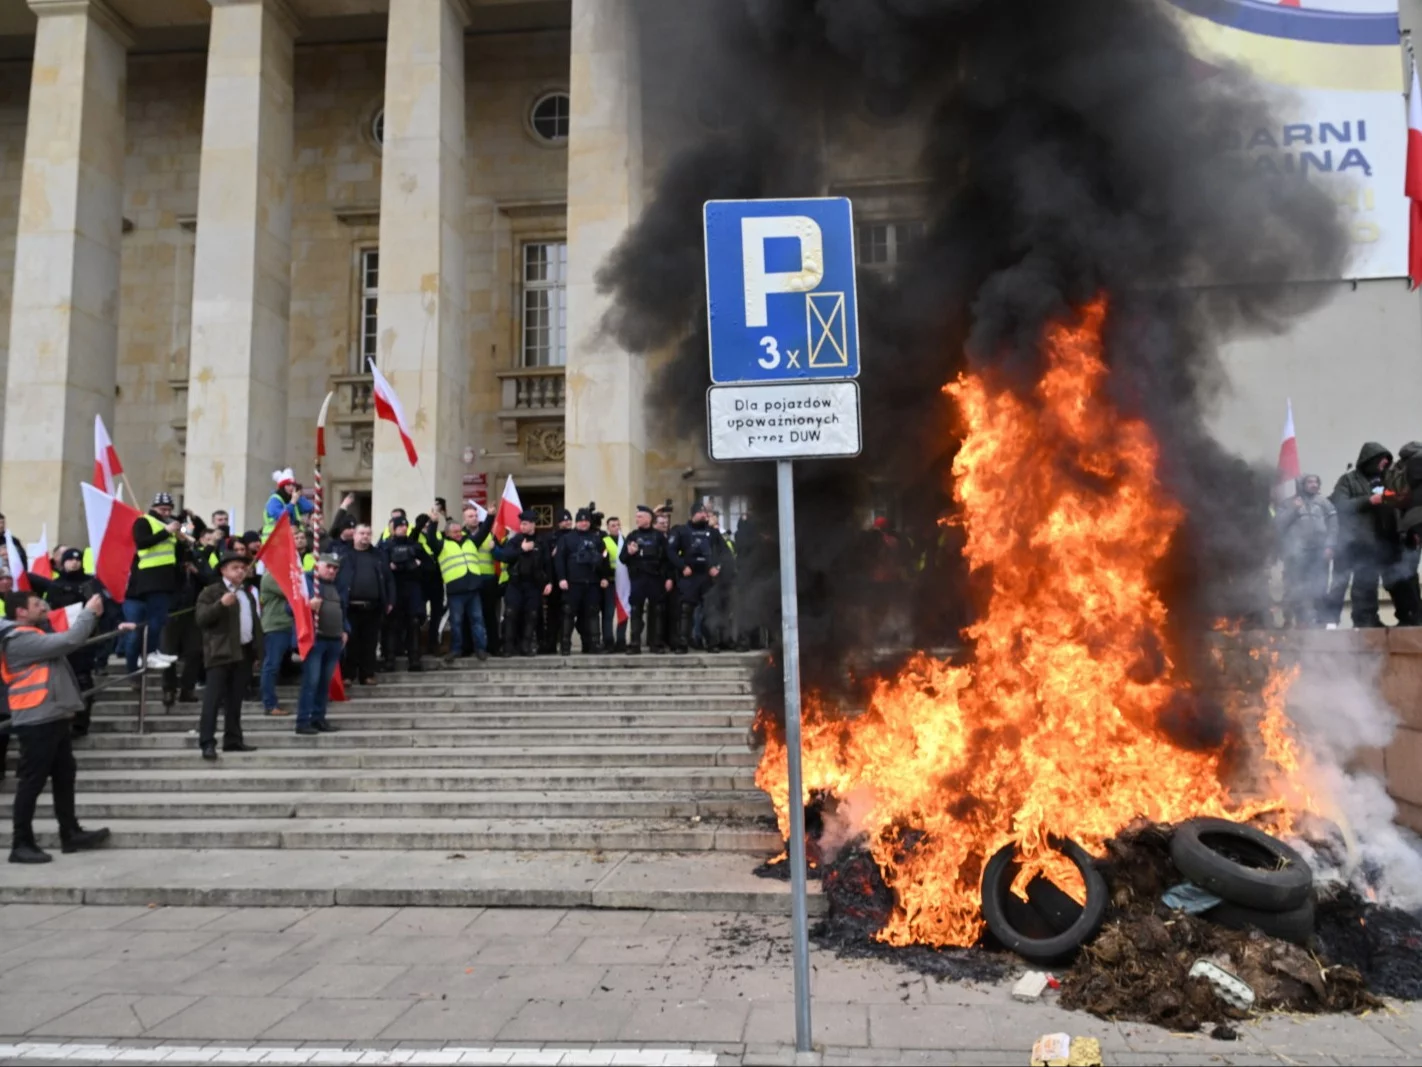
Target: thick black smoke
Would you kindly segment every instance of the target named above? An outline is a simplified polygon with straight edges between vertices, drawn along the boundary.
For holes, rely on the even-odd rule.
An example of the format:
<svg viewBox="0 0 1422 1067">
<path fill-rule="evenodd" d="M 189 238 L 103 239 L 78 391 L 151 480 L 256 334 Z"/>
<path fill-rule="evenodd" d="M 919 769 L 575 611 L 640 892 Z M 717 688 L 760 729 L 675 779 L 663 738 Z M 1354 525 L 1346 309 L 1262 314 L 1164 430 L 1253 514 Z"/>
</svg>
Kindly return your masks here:
<svg viewBox="0 0 1422 1067">
<path fill-rule="evenodd" d="M 1323 287 L 1292 283 L 1339 276 L 1348 244 L 1331 197 L 1300 179 L 1259 175 L 1227 148 L 1241 132 L 1276 126 L 1263 93 L 1241 70 L 1207 67 L 1192 56 L 1165 0 L 684 0 L 644 6 L 641 15 L 647 90 L 674 96 L 686 129 L 712 114 L 717 128 L 674 152 L 641 219 L 598 276 L 616 303 L 607 325 L 634 352 L 676 348 L 676 355 L 656 382 L 647 417 L 661 434 L 702 436 L 707 375 L 701 206 L 708 199 L 824 195 L 846 176 L 845 159 L 891 158 L 907 127 L 914 134 L 926 236 L 893 279 L 859 275 L 865 448 L 860 460 L 800 464 L 797 469 L 798 550 L 806 685 L 834 689 L 850 652 L 873 646 L 887 611 L 855 513 L 870 502 L 891 502 L 925 569 L 895 598 L 910 601 L 914 643 L 932 647 L 952 643 L 972 601 L 954 546 L 934 523 L 951 506 L 950 467 L 956 444 L 942 385 L 967 363 L 996 366 L 1025 385 L 1035 380 L 1042 329 L 1104 291 L 1110 295 L 1108 350 L 1116 401 L 1125 413 L 1146 418 L 1162 443 L 1165 487 L 1190 513 L 1165 575 L 1173 617 L 1191 626 L 1218 614 L 1243 615 L 1262 606 L 1259 577 L 1269 546 L 1266 476 L 1223 451 L 1204 429 L 1204 411 L 1224 383 L 1215 347 L 1240 331 L 1276 329 L 1321 296 Z M 764 464 L 727 468 L 734 491 L 750 493 L 764 535 L 774 526 L 773 470 Z M 741 538 L 762 591 L 748 610 L 773 623 L 775 549 Z"/>
</svg>

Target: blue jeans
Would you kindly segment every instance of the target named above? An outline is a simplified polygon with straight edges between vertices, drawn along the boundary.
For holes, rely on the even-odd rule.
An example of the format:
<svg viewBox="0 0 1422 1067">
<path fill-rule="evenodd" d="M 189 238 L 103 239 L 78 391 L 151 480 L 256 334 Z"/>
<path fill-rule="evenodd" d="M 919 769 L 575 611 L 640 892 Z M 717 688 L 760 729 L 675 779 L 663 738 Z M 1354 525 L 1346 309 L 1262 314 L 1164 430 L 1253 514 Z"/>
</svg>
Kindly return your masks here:
<svg viewBox="0 0 1422 1067">
<path fill-rule="evenodd" d="M 130 597 L 123 602 L 123 621 L 139 624 L 146 623 L 148 634 L 147 651 L 154 652 L 159 650 L 160 635 L 168 619 L 171 594 L 164 592 L 154 592 L 141 597 Z M 135 630 L 128 637 L 126 648 L 127 669 L 130 674 L 137 671 L 143 641 L 139 631 Z"/>
<path fill-rule="evenodd" d="M 264 633 L 264 649 L 260 684 L 264 710 L 269 712 L 279 707 L 279 703 L 276 688 L 279 674 L 287 653 L 294 645 L 294 630 L 287 629 Z"/>
<path fill-rule="evenodd" d="M 342 641 L 338 638 L 317 638 L 312 649 L 303 662 L 301 686 L 296 723 L 297 727 L 307 726 L 325 721 L 331 680 L 340 661 L 343 647 Z"/>
<path fill-rule="evenodd" d="M 481 594 L 477 591 L 448 595 L 448 602 L 451 630 L 451 654 L 458 655 L 487 650 L 487 636 L 484 623 Z M 467 647 L 465 641 L 466 626 L 472 641 L 472 648 Z"/>
</svg>

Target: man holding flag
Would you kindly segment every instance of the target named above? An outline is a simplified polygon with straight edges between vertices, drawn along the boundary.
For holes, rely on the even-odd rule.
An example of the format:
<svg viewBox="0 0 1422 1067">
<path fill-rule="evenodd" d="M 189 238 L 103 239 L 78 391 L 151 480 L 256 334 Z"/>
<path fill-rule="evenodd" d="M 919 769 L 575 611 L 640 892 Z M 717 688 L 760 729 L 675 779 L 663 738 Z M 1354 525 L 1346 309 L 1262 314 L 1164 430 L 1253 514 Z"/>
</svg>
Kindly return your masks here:
<svg viewBox="0 0 1422 1067">
<path fill-rule="evenodd" d="M 295 733 L 310 736 L 336 731 L 337 727 L 327 721 L 327 708 L 332 681 L 350 634 L 347 605 L 349 593 L 340 583 L 340 558 L 332 554 L 319 556 L 313 575 L 308 579 L 310 595 L 305 626 L 311 637 L 310 652 L 305 653 Z M 294 602 L 294 612 L 300 612 L 304 605 Z"/>
</svg>

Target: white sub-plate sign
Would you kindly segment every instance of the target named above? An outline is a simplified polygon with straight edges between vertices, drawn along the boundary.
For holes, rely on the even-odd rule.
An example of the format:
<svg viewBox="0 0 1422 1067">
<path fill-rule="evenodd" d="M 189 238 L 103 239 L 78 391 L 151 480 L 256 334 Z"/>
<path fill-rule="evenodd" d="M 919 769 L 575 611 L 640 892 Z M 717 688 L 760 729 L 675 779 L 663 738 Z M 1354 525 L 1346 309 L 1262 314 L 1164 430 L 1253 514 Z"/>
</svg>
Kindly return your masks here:
<svg viewBox="0 0 1422 1067">
<path fill-rule="evenodd" d="M 847 379 L 776 384 L 712 386 L 708 391 L 708 450 L 711 460 L 720 461 L 853 457 L 862 450 L 858 383 Z"/>
</svg>

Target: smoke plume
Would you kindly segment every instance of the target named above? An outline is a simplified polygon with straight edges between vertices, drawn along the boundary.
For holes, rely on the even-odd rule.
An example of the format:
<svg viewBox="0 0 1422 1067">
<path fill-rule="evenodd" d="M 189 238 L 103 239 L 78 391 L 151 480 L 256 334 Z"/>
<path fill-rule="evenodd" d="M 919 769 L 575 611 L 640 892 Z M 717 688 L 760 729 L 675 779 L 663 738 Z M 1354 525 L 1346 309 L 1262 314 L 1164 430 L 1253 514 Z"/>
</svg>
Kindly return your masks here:
<svg viewBox="0 0 1422 1067">
<path fill-rule="evenodd" d="M 649 398 L 648 423 L 665 436 L 703 436 L 707 369 L 701 205 L 707 199 L 852 194 L 884 178 L 906 179 L 894 193 L 912 197 L 925 232 L 892 275 L 859 272 L 864 450 L 859 460 L 797 464 L 798 553 L 806 686 L 835 694 L 852 651 L 873 647 L 893 621 L 921 648 L 950 645 L 971 610 L 972 595 L 952 539 L 936 523 L 951 507 L 950 469 L 956 446 L 952 411 L 940 388 L 968 365 L 1026 386 L 1036 380 L 1042 329 L 1104 291 L 1111 301 L 1107 344 L 1114 401 L 1126 415 L 1147 419 L 1161 443 L 1164 486 L 1189 512 L 1163 577 L 1174 621 L 1190 630 L 1218 614 L 1241 616 L 1262 608 L 1261 574 L 1269 546 L 1267 477 L 1221 449 L 1204 428 L 1205 411 L 1225 383 L 1216 351 L 1221 340 L 1245 331 L 1276 330 L 1318 298 L 1323 288 L 1290 283 L 1339 275 L 1347 240 L 1331 197 L 1301 179 L 1259 175 L 1228 147 L 1244 131 L 1275 126 L 1267 94 L 1239 69 L 1206 66 L 1192 56 L 1167 2 L 1152 0 L 701 0 L 642 7 L 643 69 L 682 129 L 702 129 L 673 152 L 639 222 L 598 275 L 615 300 L 606 325 L 632 352 L 673 351 Z M 726 467 L 727 490 L 750 495 L 759 532 L 738 540 L 754 585 L 744 614 L 753 622 L 775 625 L 774 497 L 771 464 Z M 916 581 L 888 602 L 870 580 L 872 550 L 854 518 L 864 507 L 893 505 L 896 528 L 914 544 Z"/>
</svg>

